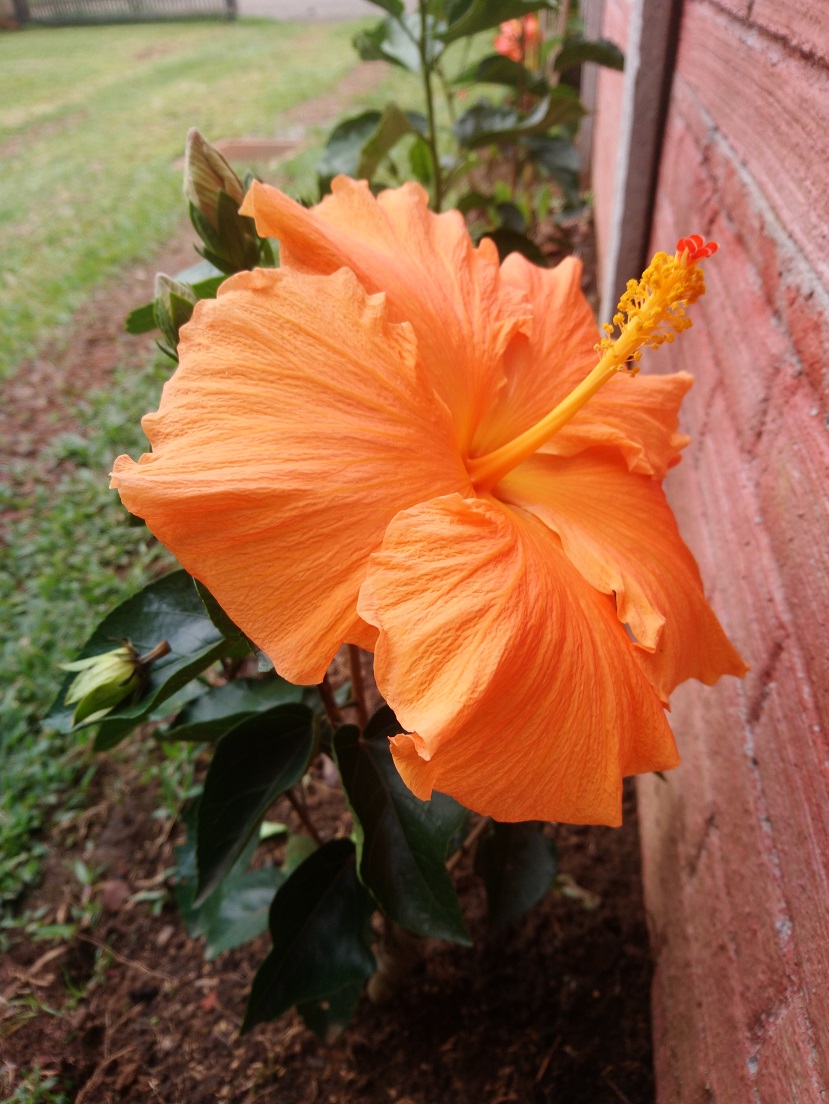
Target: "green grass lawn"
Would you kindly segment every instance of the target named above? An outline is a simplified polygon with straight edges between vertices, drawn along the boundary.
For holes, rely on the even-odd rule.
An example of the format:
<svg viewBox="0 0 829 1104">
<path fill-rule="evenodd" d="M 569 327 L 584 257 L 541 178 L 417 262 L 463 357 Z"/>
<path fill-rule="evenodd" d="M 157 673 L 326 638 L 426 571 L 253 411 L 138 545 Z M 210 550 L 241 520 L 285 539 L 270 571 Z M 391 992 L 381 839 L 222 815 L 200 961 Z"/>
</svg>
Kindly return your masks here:
<svg viewBox="0 0 829 1104">
<path fill-rule="evenodd" d="M 0 276 L 0 379 L 9 377 L 23 357 L 31 356 L 56 329 L 66 324 L 90 290 L 121 265 L 152 255 L 182 218 L 181 177 L 173 162 L 182 155 L 188 127 L 197 126 L 208 138 L 280 134 L 280 115 L 287 109 L 334 86 L 358 61 L 350 43 L 355 24 L 300 25 L 258 21 L 35 29 L 0 36 L 0 234 L 2 261 Z"/>
</svg>

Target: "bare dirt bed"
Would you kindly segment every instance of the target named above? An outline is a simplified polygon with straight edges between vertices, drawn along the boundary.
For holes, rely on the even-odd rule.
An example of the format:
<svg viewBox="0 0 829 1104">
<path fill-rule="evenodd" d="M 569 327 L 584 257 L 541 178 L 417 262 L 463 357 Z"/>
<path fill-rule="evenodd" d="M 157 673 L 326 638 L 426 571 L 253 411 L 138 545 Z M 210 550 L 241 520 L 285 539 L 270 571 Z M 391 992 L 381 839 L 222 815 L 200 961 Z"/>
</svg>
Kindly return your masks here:
<svg viewBox="0 0 829 1104">
<path fill-rule="evenodd" d="M 55 948 L 18 939 L 0 965 L 0 989 L 9 1003 L 0 1012 L 0 1087 L 14 1085 L 15 1071 L 36 1066 L 65 1083 L 76 1104 L 159 1101 L 168 1104 L 279 1102 L 283 1104 L 543 1104 L 646 1104 L 653 1099 L 648 1004 L 651 971 L 641 897 L 635 804 L 628 792 L 625 826 L 620 830 L 556 827 L 563 870 L 601 899 L 597 909 L 554 893 L 494 941 L 487 937 L 482 888 L 466 858 L 457 869 L 457 882 L 474 945 L 470 950 L 436 942 L 423 945 L 423 955 L 390 1004 L 376 1006 L 363 999 L 353 1026 L 331 1045 L 320 1044 L 293 1013 L 240 1039 L 237 1032 L 253 972 L 267 951 L 267 936 L 206 964 L 200 943 L 189 940 L 170 898 L 159 916 L 132 894 L 167 888 L 177 827 L 152 817 L 158 795 L 139 781 L 135 762 L 122 758 L 100 770 L 89 813 L 65 832 L 52 834 L 53 853 L 42 889 L 27 903 L 61 920 L 79 900 L 66 868 L 80 854 L 89 868 L 103 868 L 92 895 L 101 904 L 100 919 L 84 923 L 76 939 Z M 348 829 L 340 795 L 318 777 L 307 789 L 311 809 L 328 836 Z M 292 812 L 286 804 L 271 815 L 291 823 Z M 30 1017 L 32 996 L 44 1010 Z"/>
</svg>

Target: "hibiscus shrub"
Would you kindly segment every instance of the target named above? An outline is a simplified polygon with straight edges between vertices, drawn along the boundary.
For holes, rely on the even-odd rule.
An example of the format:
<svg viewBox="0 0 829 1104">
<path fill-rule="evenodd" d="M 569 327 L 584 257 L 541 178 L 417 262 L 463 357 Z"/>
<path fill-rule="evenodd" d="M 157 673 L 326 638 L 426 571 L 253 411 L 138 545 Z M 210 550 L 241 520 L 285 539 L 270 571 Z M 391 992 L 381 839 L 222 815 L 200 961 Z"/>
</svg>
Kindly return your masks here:
<svg viewBox="0 0 829 1104">
<path fill-rule="evenodd" d="M 678 431 L 678 411 L 691 377 L 637 375 L 642 350 L 670 341 L 690 324 L 686 309 L 705 291 L 701 265 L 717 248 L 694 234 L 656 256 L 640 280 L 632 280 L 603 339 L 581 289 L 578 260 L 543 269 L 485 237 L 476 247 L 459 210 L 436 214 L 420 183 L 374 193 L 367 182 L 335 176 L 328 196 L 311 209 L 257 181 L 243 182 L 195 130 L 188 137 L 185 190 L 204 261 L 195 272 L 158 279 L 156 300 L 127 320 L 133 333 L 160 326 L 165 351 L 181 361 L 144 425 L 152 452 L 116 459 L 111 485 L 185 568 L 152 583 L 105 618 L 69 671 L 49 721 L 61 730 L 98 724 L 95 750 L 110 749 L 141 725 L 212 752 L 199 799 L 183 812 L 187 835 L 177 852 L 177 898 L 188 927 L 212 956 L 269 928 L 274 946 L 253 981 L 245 1029 L 295 1007 L 323 1038 L 347 1024 L 363 989 L 382 1000 L 405 971 L 418 936 L 469 942 L 451 873 L 460 856 L 475 847 L 474 866 L 485 882 L 491 926 L 500 929 L 542 898 L 557 881 L 557 860 L 543 822 L 620 823 L 623 776 L 676 766 L 678 754 L 664 711 L 671 691 L 686 678 L 710 683 L 746 670 L 705 599 L 701 578 L 666 502 L 661 482 L 688 442 Z M 427 75 L 448 42 L 538 7 L 518 0 L 432 0 L 409 18 L 398 0 L 377 0 L 389 15 L 364 50 L 419 52 Z M 319 827 L 304 798 L 309 771 L 340 785 L 354 826 Z M 544 89 L 527 69 L 521 94 L 544 95 L 539 120 L 572 94 Z M 376 686 L 386 702 L 370 716 L 360 649 L 373 652 Z M 462 118 L 480 137 L 495 125 L 480 105 Z M 351 678 L 328 679 L 332 658 L 347 645 Z M 429 130 L 434 206 L 442 198 L 434 129 Z M 538 136 L 513 120 L 505 130 L 528 151 Z M 514 56 L 498 56 L 485 71 L 516 76 Z M 575 61 L 595 48 L 569 41 L 556 56 Z M 290 826 L 265 819 L 278 801 L 291 808 Z M 382 123 L 383 135 L 405 130 L 402 112 Z"/>
<path fill-rule="evenodd" d="M 370 0 L 387 13 L 383 22 L 357 35 L 353 43 L 363 60 L 382 59 L 422 78 L 426 111 L 403 109 L 395 103 L 342 120 L 332 132 L 318 169 L 321 194 L 326 194 L 336 174 L 369 180 L 376 189 L 412 177 L 430 191 L 434 211 L 450 205 L 473 217 L 473 237 L 491 236 L 503 255 L 516 249 L 538 262 L 542 257 L 533 238 L 554 202 L 572 210 L 579 205 L 579 157 L 573 141 L 584 110 L 578 91 L 579 66 L 588 61 L 621 70 L 624 63 L 622 52 L 608 40 L 585 40 L 576 21 L 553 0 L 421 0 L 416 12 L 407 12 L 402 0 Z M 466 62 L 474 36 L 495 30 L 494 51 L 470 66 Z M 482 98 L 458 114 L 458 104 L 473 84 L 501 87 L 500 99 Z M 438 124 L 436 94 L 443 96 L 450 127 Z M 539 12 L 558 18 L 559 28 L 545 35 Z"/>
</svg>

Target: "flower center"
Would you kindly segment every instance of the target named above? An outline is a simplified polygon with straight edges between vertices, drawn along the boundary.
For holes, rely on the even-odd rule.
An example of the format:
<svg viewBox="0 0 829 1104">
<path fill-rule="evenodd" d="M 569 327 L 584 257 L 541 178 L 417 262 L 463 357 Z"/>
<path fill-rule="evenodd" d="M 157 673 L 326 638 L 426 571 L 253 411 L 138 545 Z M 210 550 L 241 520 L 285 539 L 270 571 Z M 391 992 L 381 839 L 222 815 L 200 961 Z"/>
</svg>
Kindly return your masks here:
<svg viewBox="0 0 829 1104">
<path fill-rule="evenodd" d="M 574 417 L 597 391 L 619 372 L 626 371 L 632 376 L 636 374 L 644 347 L 656 348 L 663 343 L 673 341 L 676 335 L 692 325 L 685 308 L 697 300 L 705 291 L 704 275 L 696 263 L 718 251 L 716 242 L 705 243 L 701 236 L 693 235 L 678 242 L 674 257 L 658 252 L 639 280 L 630 280 L 611 324 L 604 324 L 605 336 L 595 348 L 602 355 L 598 364 L 572 392 L 540 421 L 511 441 L 488 454 L 467 459 L 466 465 L 473 485 L 481 493 L 489 491 L 509 472 L 533 454 Z"/>
</svg>

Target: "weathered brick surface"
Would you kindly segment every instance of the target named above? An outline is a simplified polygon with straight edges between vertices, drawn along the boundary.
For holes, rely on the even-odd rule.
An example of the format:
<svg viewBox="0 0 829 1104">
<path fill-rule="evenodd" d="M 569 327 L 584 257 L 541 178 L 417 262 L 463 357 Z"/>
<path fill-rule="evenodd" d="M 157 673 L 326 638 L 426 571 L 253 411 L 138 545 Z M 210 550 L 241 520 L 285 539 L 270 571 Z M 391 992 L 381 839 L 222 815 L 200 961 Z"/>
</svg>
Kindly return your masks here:
<svg viewBox="0 0 829 1104">
<path fill-rule="evenodd" d="M 722 857 L 723 844 L 718 833 L 711 830 L 692 874 L 687 878 L 684 897 L 686 914 L 694 918 L 694 944 L 706 947 L 706 955 L 696 962 L 695 981 L 700 1020 L 705 1023 L 706 1060 L 704 1078 L 713 1100 L 729 1102 L 749 1099 L 751 1088 L 748 1062 L 751 1050 L 745 1027 L 745 1013 L 739 966 L 734 951 Z"/>
<path fill-rule="evenodd" d="M 665 782 L 652 775 L 639 779 L 639 788 L 643 837 L 643 871 L 646 895 L 660 906 L 649 911 L 652 950 L 654 955 L 653 1022 L 655 1073 L 664 1100 L 673 1104 L 704 1104 L 706 1068 L 705 1025 L 699 1014 L 696 974 L 697 955 L 692 920 L 685 907 L 683 885 L 677 883 L 676 872 L 684 846 L 674 828 L 679 818 L 674 804 L 682 799 L 682 789 L 676 780 L 678 774 L 687 769 L 686 763 Z"/>
<path fill-rule="evenodd" d="M 713 561 L 705 577 L 709 594 L 713 596 L 714 606 L 731 636 L 752 668 L 741 685 L 749 713 L 754 714 L 759 708 L 773 662 L 789 632 L 790 615 L 756 490 L 757 466 L 741 452 L 731 421 L 724 390 L 713 399 L 708 413 L 705 436 L 695 446 L 692 438 L 690 458 L 696 465 L 703 492 L 700 510 L 696 517 L 696 527 L 707 531 Z"/>
<path fill-rule="evenodd" d="M 825 732 L 829 734 L 829 435 L 821 415 L 821 404 L 806 381 L 781 380 L 774 396 L 774 410 L 770 412 L 769 429 L 759 447 L 759 495 L 765 526 L 780 569 L 791 613 L 794 631 L 802 650 L 810 680 L 814 709 Z"/>
<path fill-rule="evenodd" d="M 811 687 L 796 646 L 786 646 L 769 684 L 769 691 L 763 712 L 754 726 L 755 754 L 765 793 L 769 825 L 780 866 L 780 879 L 792 925 L 783 931 L 790 946 L 794 978 L 809 1018 L 817 1068 L 823 1085 L 829 1087 L 829 891 L 829 780 L 827 776 L 827 731 L 819 723 L 811 702 Z"/>
<path fill-rule="evenodd" d="M 800 49 L 808 55 L 813 55 L 825 61 L 829 59 L 829 5 L 808 0 L 754 0 L 751 10 L 751 20 Z"/>
<path fill-rule="evenodd" d="M 781 374 L 794 374 L 794 354 L 785 335 L 771 312 L 760 282 L 738 238 L 733 234 L 725 217 L 719 215 L 711 228 L 712 237 L 720 243 L 722 251 L 716 264 L 708 266 L 706 272 L 707 293 L 694 310 L 697 324 L 708 332 L 714 352 L 714 367 L 725 391 L 733 425 L 746 452 L 751 452 L 761 432 L 772 387 Z M 733 294 L 735 286 L 739 286 L 739 296 Z"/>
<path fill-rule="evenodd" d="M 814 0 L 782 5 L 768 0 L 686 0 L 652 227 L 652 249 L 667 247 L 681 233 L 700 231 L 718 239 L 722 250 L 706 267 L 708 295 L 694 307 L 695 328 L 649 362 L 656 371 L 689 370 L 697 380 L 684 406 L 682 427 L 693 441 L 666 485 L 682 531 L 700 563 L 709 600 L 753 669 L 744 681 L 727 680 L 713 689 L 685 685 L 672 698 L 672 722 L 684 762 L 666 781 L 640 780 L 644 878 L 656 966 L 653 1002 L 658 1104 L 815 1104 L 829 1101 L 829 412 L 829 28 L 829 6 Z"/>
<path fill-rule="evenodd" d="M 765 1104 L 780 1102 L 787 1104 L 824 1104 L 829 1096 L 826 1085 L 821 1085 L 816 1067 L 814 1048 L 809 1043 L 809 1024 L 800 1000 L 796 997 L 769 1026 L 764 1044 L 756 1060 L 757 1066 L 756 1083 L 759 1100 Z M 795 1081 L 791 1075 L 791 1070 L 800 1070 L 802 1076 Z"/>
<path fill-rule="evenodd" d="M 829 283 L 829 201 L 829 131 L 826 126 L 829 97 L 829 69 L 803 57 L 800 52 L 708 4 L 691 0 L 685 4 L 677 68 L 692 84 L 699 99 L 742 162 L 747 165 L 785 227 L 824 283 Z"/>
</svg>

